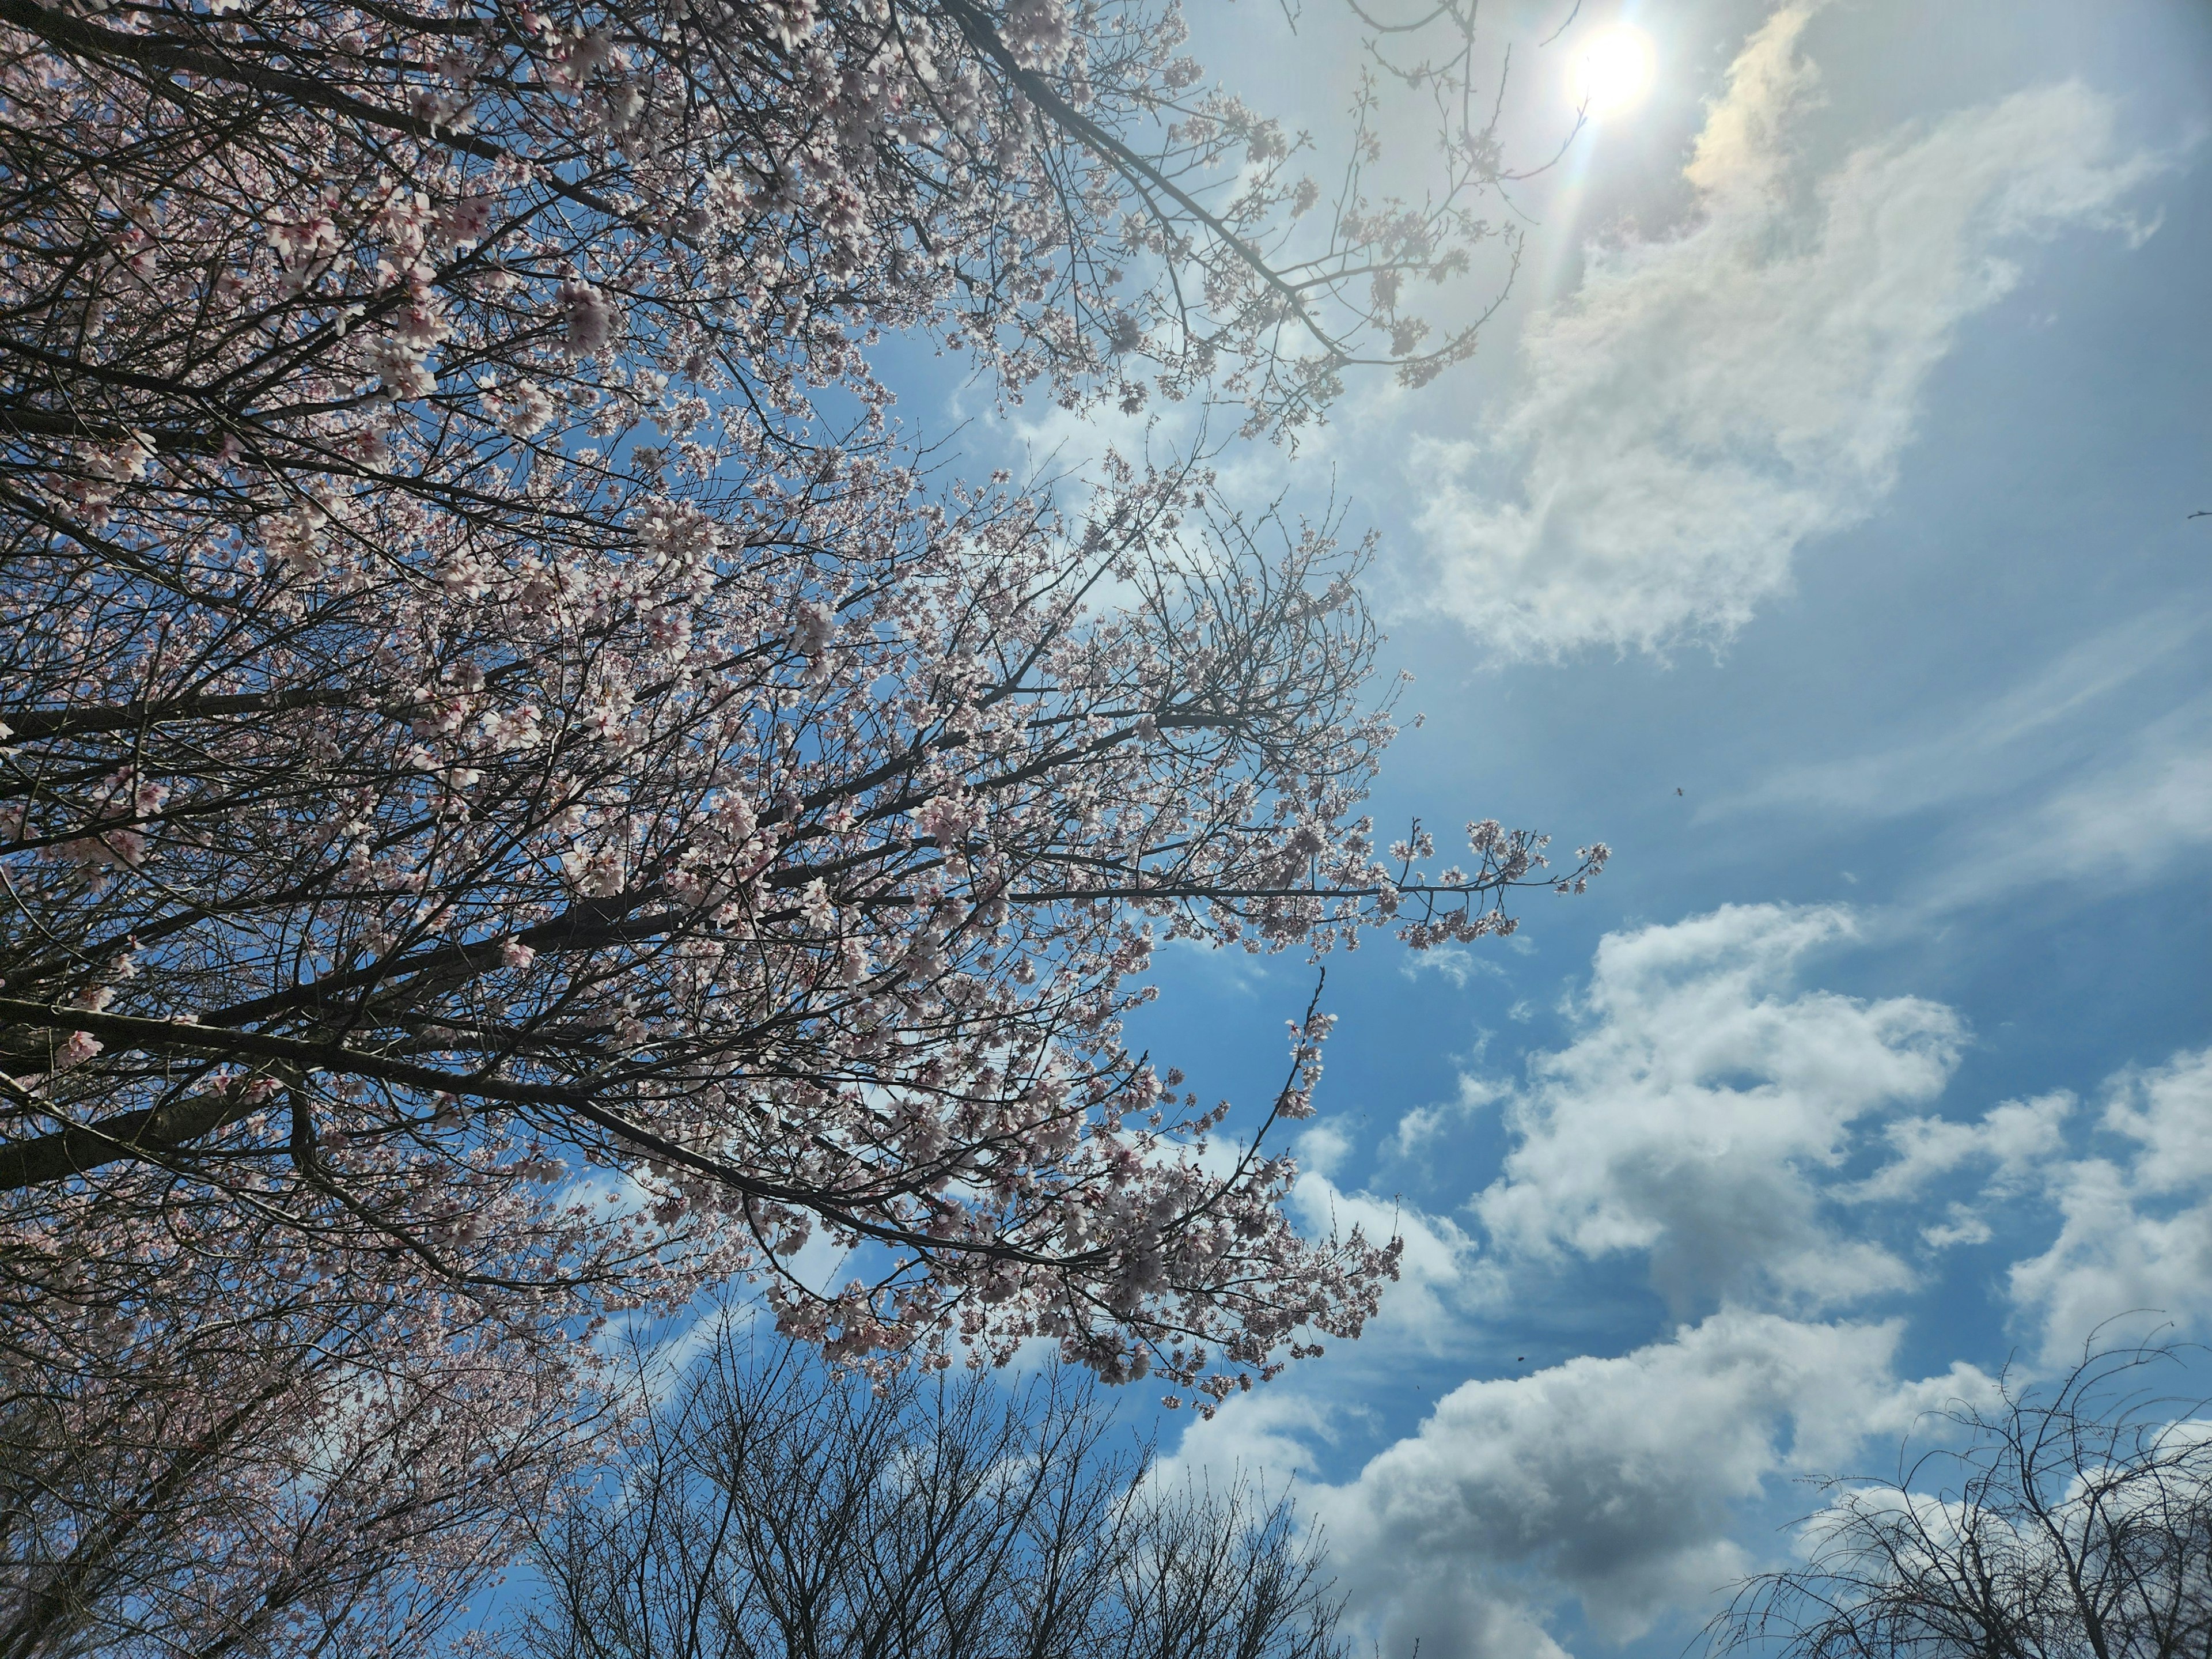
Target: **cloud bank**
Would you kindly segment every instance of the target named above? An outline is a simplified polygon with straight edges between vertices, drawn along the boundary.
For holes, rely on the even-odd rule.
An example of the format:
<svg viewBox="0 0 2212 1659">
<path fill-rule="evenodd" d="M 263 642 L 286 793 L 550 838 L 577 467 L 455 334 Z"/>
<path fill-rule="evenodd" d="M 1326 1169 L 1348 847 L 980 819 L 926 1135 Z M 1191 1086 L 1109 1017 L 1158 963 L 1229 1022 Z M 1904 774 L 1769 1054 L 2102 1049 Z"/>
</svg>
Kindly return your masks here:
<svg viewBox="0 0 2212 1659">
<path fill-rule="evenodd" d="M 2134 1309 L 2162 1309 L 2187 1335 L 2212 1327 L 2212 1048 L 2115 1075 L 2093 1113 L 2063 1091 L 1961 1113 L 1940 1109 L 1967 1035 L 1952 1009 L 1919 998 L 1855 999 L 1802 982 L 1812 963 L 1859 937 L 1860 921 L 1835 908 L 1757 904 L 1605 937 L 1597 950 L 1570 1042 L 1530 1058 L 1524 1079 L 1468 1078 L 1456 1103 L 1409 1114 L 1395 1137 L 1425 1155 L 1465 1113 L 1500 1111 L 1510 1141 L 1496 1175 L 1465 1206 L 1473 1226 L 1340 1186 L 1350 1137 L 1322 1125 L 1300 1147 L 1314 1164 L 1296 1197 L 1306 1224 L 1399 1225 L 1407 1238 L 1407 1273 L 1346 1376 L 1451 1346 L 1540 1282 L 1545 1297 L 1576 1294 L 1572 1270 L 1641 1257 L 1677 1322 L 1638 1346 L 1451 1388 L 1422 1424 L 1338 1483 L 1316 1482 L 1316 1453 L 1366 1420 L 1361 1400 L 1282 1386 L 1231 1402 L 1217 1421 L 1187 1434 L 1176 1462 L 1299 1474 L 1303 1506 L 1322 1526 L 1359 1639 L 1437 1659 L 1560 1659 L 1566 1612 L 1602 1644 L 1711 1611 L 1716 1590 L 1766 1560 L 1744 1522 L 1797 1474 L 1831 1470 L 1929 1426 L 1923 1415 L 1960 1401 L 1990 1404 L 1995 1382 L 1971 1364 L 1915 1378 L 1897 1363 L 1908 1309 L 1946 1249 L 1988 1242 L 1993 1217 L 2049 1217 L 2048 1246 L 1997 1273 L 2002 1305 L 2045 1364 L 2064 1365 L 2097 1325 Z"/>
<path fill-rule="evenodd" d="M 1599 1636 L 1616 1643 L 1641 1634 L 1668 1610 L 1703 1607 L 1751 1562 L 1732 1536 L 1736 1509 L 1779 1474 L 1822 1468 L 1869 1432 L 1897 1433 L 1932 1405 L 1986 1395 L 1989 1381 L 1970 1367 L 1923 1382 L 1900 1382 L 1893 1371 L 1899 1324 L 1813 1323 L 1729 1309 L 1662 1341 L 1616 1358 L 1580 1358 L 1530 1376 L 1468 1382 L 1447 1395 L 1417 1433 L 1388 1448 L 1344 1486 L 1316 1488 L 1309 1503 L 1325 1525 L 1352 1615 L 1371 1628 L 1386 1652 L 1407 1652 L 1415 1639 L 1432 1659 L 1557 1659 L 1564 1651 L 1544 1627 L 1544 1614 L 1571 1595 Z"/>
<path fill-rule="evenodd" d="M 2157 163 L 2119 152 L 2110 101 L 2075 82 L 2030 90 L 1862 147 L 1822 179 L 1807 179 L 1793 148 L 1793 125 L 1814 100 L 1819 73 L 1797 49 L 1814 6 L 1786 5 L 1751 37 L 1731 67 L 1685 172 L 1696 199 L 1692 228 L 1671 238 L 1591 251 L 1580 293 L 1530 321 L 1522 337 L 1527 392 L 1477 441 L 1418 445 L 1413 457 L 1432 605 L 1462 620 L 1502 656 L 1546 658 L 1588 646 L 1659 652 L 1674 644 L 1725 641 L 1786 586 L 1800 545 L 1868 519 L 1893 488 L 1924 384 L 1966 319 L 2011 290 L 2021 273 L 1999 250 L 2070 227 L 2128 227 L 2118 205 Z M 1521 499 L 1494 500 L 1478 478 L 1498 477 L 1518 461 Z"/>
</svg>

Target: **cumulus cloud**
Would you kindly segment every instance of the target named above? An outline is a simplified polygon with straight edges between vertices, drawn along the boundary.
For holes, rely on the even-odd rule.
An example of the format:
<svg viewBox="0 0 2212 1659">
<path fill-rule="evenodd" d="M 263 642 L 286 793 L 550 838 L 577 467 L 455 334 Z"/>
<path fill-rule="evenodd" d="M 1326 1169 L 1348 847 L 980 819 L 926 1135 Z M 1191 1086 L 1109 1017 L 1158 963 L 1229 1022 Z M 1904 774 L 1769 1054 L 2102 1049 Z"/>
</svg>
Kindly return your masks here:
<svg viewBox="0 0 2212 1659">
<path fill-rule="evenodd" d="M 1431 1659 L 1561 1654 L 1542 1624 L 1555 1601 L 1571 1595 L 1598 1634 L 1618 1642 L 1640 1634 L 1672 1609 L 1701 1609 L 1750 1563 L 1730 1535 L 1738 1508 L 1785 1470 L 1825 1468 L 1869 1433 L 1893 1434 L 1945 1399 L 1985 1396 L 1989 1380 L 1968 1366 L 1924 1382 L 1899 1382 L 1892 1371 L 1898 1324 L 1809 1323 L 1730 1308 L 1664 1340 L 1616 1358 L 1580 1358 L 1529 1376 L 1468 1382 L 1447 1395 L 1418 1431 L 1380 1453 L 1345 1486 L 1313 1488 L 1308 1504 L 1324 1522 L 1352 1616 L 1372 1628 L 1386 1652 L 1407 1652 L 1416 1638 Z"/>
<path fill-rule="evenodd" d="M 1797 966 L 1810 951 L 1853 936 L 1854 919 L 1840 908 L 1735 905 L 1680 923 L 1607 936 L 1599 948 L 1575 1042 L 1530 1061 L 1528 1082 L 1504 1108 L 1517 1143 L 1474 1208 L 1498 1246 L 1522 1256 L 1649 1253 L 1654 1283 L 1680 1312 L 1755 1295 L 1814 1309 L 1911 1283 L 1908 1266 L 1876 1242 L 1845 1236 L 1824 1219 L 1823 1189 L 1853 1149 L 1855 1127 L 1871 1115 L 1930 1101 L 1948 1082 L 1963 1036 L 1955 1016 L 1942 1005 L 1909 997 L 1867 1001 L 1795 986 Z"/>
<path fill-rule="evenodd" d="M 2061 1225 L 2051 1249 L 2013 1268 L 2009 1294 L 2051 1362 L 2063 1364 L 2094 1326 L 2135 1307 L 2212 1323 L 2212 1048 L 2113 1078 L 2093 1121 L 2065 1092 L 2002 1102 L 1966 1120 L 1929 1109 L 1953 1073 L 1964 1036 L 1949 1009 L 1919 999 L 1856 1000 L 1800 983 L 1811 957 L 1854 939 L 1858 922 L 1840 908 L 1741 906 L 1603 939 L 1566 1046 L 1535 1057 L 1519 1085 L 1468 1079 L 1459 1101 L 1409 1114 L 1398 1127 L 1399 1152 L 1423 1152 L 1466 1115 L 1498 1109 L 1511 1142 L 1498 1176 L 1470 1205 L 1480 1231 L 1303 1176 L 1295 1196 L 1306 1225 L 1399 1226 L 1408 1240 L 1407 1273 L 1379 1323 L 1386 1369 L 1418 1348 L 1449 1352 L 1477 1318 L 1496 1318 L 1533 1259 L 1567 1268 L 1641 1255 L 1686 1322 L 1639 1346 L 1453 1388 L 1417 1428 L 1334 1484 L 1320 1480 L 1326 1447 L 1373 1426 L 1358 1389 L 1305 1382 L 1237 1400 L 1182 1442 L 1177 1462 L 1299 1475 L 1302 1507 L 1323 1528 L 1361 1639 L 1441 1659 L 1563 1659 L 1561 1614 L 1613 1643 L 1711 1611 L 1714 1590 L 1760 1564 L 1747 1515 L 1796 1474 L 1832 1471 L 1929 1426 L 1925 1415 L 1959 1401 L 1990 1405 L 1996 1383 L 1971 1364 L 1917 1380 L 1897 1374 L 1903 1318 L 1842 1317 L 1838 1304 L 1915 1285 L 1908 1264 L 1877 1240 L 1874 1207 L 1899 1220 L 1948 1202 L 1948 1221 L 1920 1231 L 1936 1246 L 1988 1238 L 1992 1203 L 2051 1202 Z M 1333 1165 L 1345 1149 L 1332 1139 L 1314 1147 Z"/>
<path fill-rule="evenodd" d="M 1591 250 L 1580 293 L 1530 321 L 1522 341 L 1528 391 L 1478 440 L 1417 448 L 1434 605 L 1466 622 L 1502 654 L 1541 657 L 1585 646 L 1660 650 L 1674 642 L 1725 641 L 1786 584 L 1799 545 L 1866 519 L 1893 489 L 1928 374 L 1950 349 L 1960 323 L 2014 288 L 2021 272 L 1999 250 L 2072 226 L 2125 226 L 2118 204 L 2157 164 L 2119 149 L 2110 101 L 2076 83 L 2036 88 L 1866 144 L 1817 181 L 1803 176 L 1792 129 L 1815 97 L 1819 73 L 1798 49 L 1812 5 L 1781 8 L 1741 51 L 1685 170 L 1697 204 L 1692 228 L 1671 238 Z M 1495 500 L 1477 479 L 1518 462 L 1520 500 Z"/>
<path fill-rule="evenodd" d="M 2015 1308 L 2039 1329 L 2045 1361 L 2063 1364 L 2100 1324 L 2125 1311 L 2154 1309 L 2199 1334 L 2212 1324 L 2212 1048 L 2179 1054 L 2160 1067 L 2123 1073 L 2111 1083 L 2099 1126 L 2125 1147 L 2117 1157 L 2081 1158 L 2054 1168 L 2048 1183 L 2063 1219 L 2059 1235 L 2047 1250 L 2012 1267 L 2009 1287 Z"/>
<path fill-rule="evenodd" d="M 1352 1149 L 1352 1138 L 1341 1124 L 1325 1120 L 1308 1127 L 1297 1136 L 1294 1143 L 1294 1152 L 1301 1170 L 1311 1175 L 1326 1177 L 1334 1172 Z"/>
</svg>

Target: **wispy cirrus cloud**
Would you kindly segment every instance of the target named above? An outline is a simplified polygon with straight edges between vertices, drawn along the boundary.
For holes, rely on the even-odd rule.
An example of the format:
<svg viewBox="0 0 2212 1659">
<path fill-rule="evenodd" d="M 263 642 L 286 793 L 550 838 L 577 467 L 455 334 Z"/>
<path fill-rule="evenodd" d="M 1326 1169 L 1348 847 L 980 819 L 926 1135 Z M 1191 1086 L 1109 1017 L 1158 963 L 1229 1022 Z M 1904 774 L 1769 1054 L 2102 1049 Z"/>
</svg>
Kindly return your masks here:
<svg viewBox="0 0 2212 1659">
<path fill-rule="evenodd" d="M 2134 706 L 2147 678 L 2162 681 L 2176 659 L 2197 659 L 2212 616 L 2185 609 L 2165 608 L 2125 619 L 2072 645 L 2014 684 L 1994 691 L 1972 706 L 1929 710 L 1919 728 L 1856 754 L 1803 761 L 1781 768 L 1753 786 L 1701 805 L 1696 816 L 1702 822 L 1761 811 L 1878 820 L 2003 796 L 2058 775 L 2094 769 L 2100 756 L 2109 758 L 2115 725 L 2141 726 Z"/>
<path fill-rule="evenodd" d="M 1957 813 L 1962 829 L 1946 837 L 1946 850 L 1905 881 L 1899 897 L 1913 912 L 1946 911 L 2002 898 L 2024 886 L 2100 892 L 2160 878 L 2212 841 L 2212 702 L 2198 667 L 2212 614 L 2177 605 L 2130 617 L 2068 647 L 2022 680 L 1975 703 L 1923 710 L 1903 734 L 1853 754 L 1801 761 L 1699 807 L 1699 822 L 1778 817 L 1856 827 L 1927 813 Z"/>
<path fill-rule="evenodd" d="M 1917 897 L 1922 908 L 1942 909 L 1996 900 L 2030 885 L 2060 893 L 2100 894 L 2170 877 L 2177 868 L 2201 860 L 2201 850 L 2212 841 L 2212 694 L 2202 695 L 2117 737 L 2108 749 L 2011 811 L 1992 817 L 1964 839 L 1955 857 L 1929 872 Z"/>
</svg>

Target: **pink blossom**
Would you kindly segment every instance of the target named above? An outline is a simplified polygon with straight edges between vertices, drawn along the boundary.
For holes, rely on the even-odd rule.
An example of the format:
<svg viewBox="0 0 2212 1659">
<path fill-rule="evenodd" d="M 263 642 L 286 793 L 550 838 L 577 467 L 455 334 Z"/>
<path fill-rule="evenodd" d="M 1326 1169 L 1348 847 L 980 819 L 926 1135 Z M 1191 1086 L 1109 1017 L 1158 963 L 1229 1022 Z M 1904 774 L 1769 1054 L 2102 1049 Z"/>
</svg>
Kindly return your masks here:
<svg viewBox="0 0 2212 1659">
<path fill-rule="evenodd" d="M 556 295 L 565 329 L 564 345 L 571 356 L 584 356 L 603 350 L 612 343 L 619 326 L 620 314 L 612 299 L 603 289 L 580 280 L 571 279 L 562 283 Z"/>
</svg>

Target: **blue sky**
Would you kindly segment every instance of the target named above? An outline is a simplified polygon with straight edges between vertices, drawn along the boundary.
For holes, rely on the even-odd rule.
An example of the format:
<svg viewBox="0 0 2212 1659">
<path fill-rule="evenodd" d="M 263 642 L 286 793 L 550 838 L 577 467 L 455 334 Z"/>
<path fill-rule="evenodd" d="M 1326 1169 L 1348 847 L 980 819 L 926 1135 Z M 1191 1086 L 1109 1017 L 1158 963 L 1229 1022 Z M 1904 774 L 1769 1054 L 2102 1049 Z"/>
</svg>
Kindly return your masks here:
<svg viewBox="0 0 2212 1659">
<path fill-rule="evenodd" d="M 2153 1308 L 2188 1336 L 2212 1334 L 2212 10 L 2185 4 L 1585 5 L 1556 47 L 1517 56 L 1513 137 L 1531 149 L 1559 128 L 1565 64 L 1583 34 L 1626 17 L 1650 34 L 1659 68 L 1650 99 L 1582 136 L 1565 165 L 1524 191 L 1528 265 L 1474 365 L 1419 394 L 1356 385 L 1322 435 L 1236 463 L 1235 488 L 1341 502 L 1384 538 L 1376 588 L 1425 726 L 1400 740 L 1377 793 L 1385 830 L 1418 813 L 1440 832 L 1481 816 L 1613 845 L 1614 867 L 1582 899 L 1531 898 L 1518 939 L 1418 960 L 1385 945 L 1332 965 L 1328 1005 L 1341 1017 L 1297 1200 L 1310 1222 L 1357 1214 L 1405 1231 L 1409 1270 L 1370 1334 L 1194 1426 L 1156 1425 L 1177 1462 L 1288 1475 L 1330 1533 L 1353 1616 L 1396 1656 L 1674 1655 L 1732 1577 L 1782 1556 L 1808 1472 L 1881 1468 L 1929 1407 L 2063 1362 L 2100 1322 Z M 1214 1092 L 1264 1099 L 1311 971 L 1297 961 L 1176 956 L 1146 1039 Z M 1326 105 L 1346 54 L 1265 40 L 1243 9 L 1201 29 L 1293 105 Z M 981 436 L 1077 456 L 1105 434 L 1018 417 Z M 1504 37 L 1540 40 L 1565 9 L 1493 13 Z"/>
</svg>

